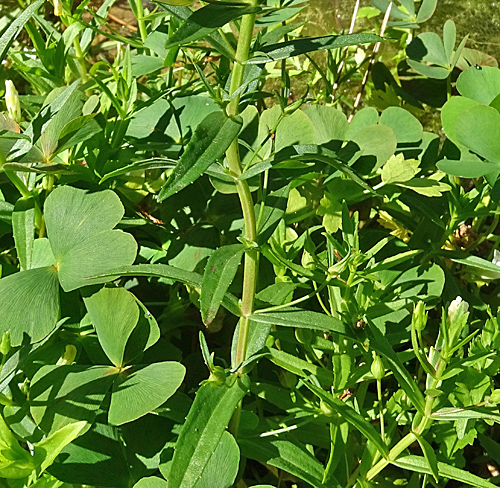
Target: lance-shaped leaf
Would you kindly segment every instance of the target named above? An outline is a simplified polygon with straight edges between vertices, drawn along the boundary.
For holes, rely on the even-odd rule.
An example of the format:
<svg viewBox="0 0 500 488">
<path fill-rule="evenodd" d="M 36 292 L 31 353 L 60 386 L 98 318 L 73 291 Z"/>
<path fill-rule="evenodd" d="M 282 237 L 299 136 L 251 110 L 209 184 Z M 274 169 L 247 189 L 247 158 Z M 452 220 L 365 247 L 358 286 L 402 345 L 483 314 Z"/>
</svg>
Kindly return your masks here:
<svg viewBox="0 0 500 488">
<path fill-rule="evenodd" d="M 263 464 L 273 466 L 284 471 L 300 478 L 315 488 L 321 488 L 325 486 L 322 481 L 324 471 L 323 467 L 312 454 L 307 451 L 304 447 L 286 440 L 282 440 L 270 437 L 250 439 L 240 439 L 239 442 L 244 456 L 258 461 Z"/>
<path fill-rule="evenodd" d="M 289 307 L 290 308 L 277 312 L 255 313 L 250 316 L 251 321 L 259 323 L 279 325 L 287 327 L 306 328 L 334 332 L 353 339 L 359 339 L 353 332 L 349 326 L 338 319 L 321 313 Z"/>
<path fill-rule="evenodd" d="M 334 398 L 323 390 L 312 383 L 305 382 L 305 386 L 306 386 L 344 419 L 352 425 L 376 446 L 378 450 L 383 457 L 387 458 L 388 454 L 388 449 L 386 445 L 383 441 L 380 435 L 370 423 L 355 410 L 340 400 Z"/>
<path fill-rule="evenodd" d="M 0 61 L 4 60 L 8 50 L 10 46 L 20 32 L 24 26 L 34 14 L 39 7 L 44 3 L 44 0 L 37 0 L 27 7 L 7 28 L 3 34 L 0 39 Z"/>
<path fill-rule="evenodd" d="M 336 35 L 313 38 L 301 39 L 265 46 L 260 49 L 257 54 L 248 61 L 249 64 L 260 64 L 284 59 L 319 50 L 336 49 L 354 45 L 377 42 L 381 41 L 384 39 L 374 34 L 356 34 Z"/>
<path fill-rule="evenodd" d="M 269 239 L 278 225 L 286 210 L 290 188 L 289 184 L 280 189 L 270 193 L 262 204 L 256 206 L 255 212 L 258 217 L 258 231 L 257 244 L 260 245 L 265 244 Z"/>
<path fill-rule="evenodd" d="M 34 240 L 35 212 L 35 200 L 31 197 L 29 198 L 21 198 L 17 200 L 12 216 L 13 235 L 16 247 L 17 254 L 21 272 L 31 268 L 31 258 Z"/>
<path fill-rule="evenodd" d="M 162 201 L 191 184 L 207 170 L 209 166 L 222 157 L 234 139 L 238 136 L 242 123 L 241 117 L 237 117 L 229 118 L 221 111 L 209 114 L 198 126 L 195 131 L 177 165 L 174 169 L 172 174 L 158 195 L 158 200 Z"/>
<path fill-rule="evenodd" d="M 231 21 L 244 15 L 259 12 L 261 8 L 253 7 L 246 5 L 229 5 L 224 2 L 213 3 L 194 11 L 179 27 L 173 35 L 168 40 L 165 47 L 168 48 L 179 45 L 194 42 L 203 39 L 218 29 Z"/>
<path fill-rule="evenodd" d="M 451 479 L 464 483 L 477 488 L 494 488 L 497 486 L 488 481 L 473 474 L 442 462 L 437 462 L 437 467 L 439 476 L 444 478 Z M 391 463 L 403 469 L 420 473 L 431 474 L 433 473 L 424 457 L 412 455 L 401 457 Z"/>
<path fill-rule="evenodd" d="M 200 387 L 177 440 L 171 467 L 169 472 L 168 483 L 169 488 L 192 488 L 201 476 L 203 471 L 212 457 L 237 405 L 243 398 L 249 388 L 249 378 L 245 375 L 237 378 L 232 377 L 228 379 L 228 383 L 216 384 L 209 382 Z M 230 385 L 232 380 L 236 380 Z"/>
<path fill-rule="evenodd" d="M 231 284 L 239 267 L 244 250 L 244 246 L 240 244 L 219 247 L 210 257 L 205 268 L 201 287 L 200 304 L 201 313 L 203 322 L 207 325 L 211 323 L 215 318 L 226 292 Z"/>
<path fill-rule="evenodd" d="M 228 488 L 232 487 L 238 472 L 240 457 L 240 451 L 237 443 L 233 436 L 227 430 L 222 436 L 213 455 L 205 468 L 201 477 L 193 488 L 212 488 L 215 486 L 222 488 Z"/>
</svg>

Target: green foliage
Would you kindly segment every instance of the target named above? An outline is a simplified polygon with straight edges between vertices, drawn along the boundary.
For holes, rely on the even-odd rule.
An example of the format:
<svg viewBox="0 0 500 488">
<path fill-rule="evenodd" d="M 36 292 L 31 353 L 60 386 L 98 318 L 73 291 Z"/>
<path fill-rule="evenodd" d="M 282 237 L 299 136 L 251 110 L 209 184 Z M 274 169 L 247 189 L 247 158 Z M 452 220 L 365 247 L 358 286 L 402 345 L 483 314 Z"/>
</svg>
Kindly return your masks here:
<svg viewBox="0 0 500 488">
<path fill-rule="evenodd" d="M 484 487 L 497 486 L 491 463 L 498 463 L 500 332 L 498 321 L 500 262 L 500 70 L 490 56 L 466 48 L 467 36 L 458 43 L 456 23 L 449 19 L 438 32 L 425 32 L 425 23 L 439 6 L 437 0 L 377 0 L 357 12 L 356 30 L 306 37 L 306 2 L 277 0 L 234 2 L 159 1 L 156 6 L 129 1 L 137 33 L 119 35 L 107 19 L 113 2 L 105 1 L 96 11 L 70 0 L 54 0 L 54 7 L 40 0 L 23 5 L 15 20 L 0 29 L 1 87 L 5 80 L 5 101 L 0 104 L 0 485 L 7 488 L 56 487 L 162 488 L 444 486 L 449 482 Z M 423 111 L 441 118 L 443 133 L 435 134 Z M 388 20 L 386 33 L 379 31 L 384 12 Z M 360 89 L 355 102 L 350 85 Z"/>
</svg>

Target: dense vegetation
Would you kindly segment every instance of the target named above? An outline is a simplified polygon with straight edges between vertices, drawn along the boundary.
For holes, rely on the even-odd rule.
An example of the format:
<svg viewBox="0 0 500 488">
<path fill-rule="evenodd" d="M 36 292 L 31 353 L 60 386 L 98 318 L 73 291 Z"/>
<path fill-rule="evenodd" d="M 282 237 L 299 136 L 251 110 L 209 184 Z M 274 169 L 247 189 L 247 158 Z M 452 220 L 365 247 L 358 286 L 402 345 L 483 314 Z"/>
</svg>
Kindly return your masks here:
<svg viewBox="0 0 500 488">
<path fill-rule="evenodd" d="M 19 1 L 0 24 L 0 86 L 5 93 L 0 106 L 0 487 L 224 488 L 269 487 L 495 487 L 499 479 L 500 329 L 497 316 L 500 296 L 500 71 L 493 56 L 467 47 L 467 37 L 457 39 L 455 23 L 448 19 L 437 34 L 426 30 L 438 0 L 373 0 L 371 7 L 355 2 L 351 30 L 309 38 L 305 0 L 221 1 L 158 0 L 150 4 L 129 0 L 135 21 L 124 21 L 111 12 L 115 1 Z"/>
</svg>

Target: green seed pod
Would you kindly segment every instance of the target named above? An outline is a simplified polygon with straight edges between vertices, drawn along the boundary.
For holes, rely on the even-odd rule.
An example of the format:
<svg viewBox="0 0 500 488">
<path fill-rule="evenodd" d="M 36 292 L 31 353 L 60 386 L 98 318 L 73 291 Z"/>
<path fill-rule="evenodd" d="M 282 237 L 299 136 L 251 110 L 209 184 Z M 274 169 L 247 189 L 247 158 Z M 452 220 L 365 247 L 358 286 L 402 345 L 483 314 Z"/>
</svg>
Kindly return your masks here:
<svg viewBox="0 0 500 488">
<path fill-rule="evenodd" d="M 382 380 L 385 376 L 385 370 L 382 359 L 377 355 L 373 352 L 373 359 L 371 367 L 371 372 L 373 376 L 376 380 Z"/>
<path fill-rule="evenodd" d="M 302 344 L 310 344 L 312 340 L 313 336 L 313 332 L 309 329 L 301 328 L 296 328 L 295 331 L 295 336 L 298 342 Z"/>
</svg>

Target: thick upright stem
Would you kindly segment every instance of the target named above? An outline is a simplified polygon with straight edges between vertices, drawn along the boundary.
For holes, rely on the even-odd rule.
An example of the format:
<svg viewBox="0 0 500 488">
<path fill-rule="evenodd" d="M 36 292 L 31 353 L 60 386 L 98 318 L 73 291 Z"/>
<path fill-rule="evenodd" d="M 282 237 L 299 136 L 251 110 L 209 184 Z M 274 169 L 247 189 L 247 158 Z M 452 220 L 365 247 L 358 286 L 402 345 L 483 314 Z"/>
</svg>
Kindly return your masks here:
<svg viewBox="0 0 500 488">
<path fill-rule="evenodd" d="M 144 11 L 143 7 L 142 0 L 136 0 L 135 5 L 136 3 L 137 20 L 139 31 L 142 41 L 144 42 L 148 35 L 145 21 L 144 20 Z"/>
<path fill-rule="evenodd" d="M 241 364 L 246 358 L 250 321 L 249 317 L 253 311 L 258 269 L 258 251 L 250 248 L 245 255 L 243 287 L 241 309 L 242 316 L 240 321 L 234 367 Z M 245 224 L 245 239 L 251 243 L 255 242 L 257 235 L 256 221 L 254 209 L 254 204 L 249 186 L 246 180 L 236 179 L 243 173 L 239 151 L 238 139 L 236 138 L 229 148 L 226 154 L 229 169 L 235 179 Z M 230 95 L 234 94 L 243 83 L 245 64 L 248 59 L 255 21 L 255 14 L 248 14 L 243 17 L 241 24 L 240 34 L 237 47 L 230 88 Z M 238 115 L 240 97 L 238 93 L 228 105 L 227 111 L 229 115 Z M 252 7 L 257 5 L 257 0 L 251 0 Z"/>
</svg>

